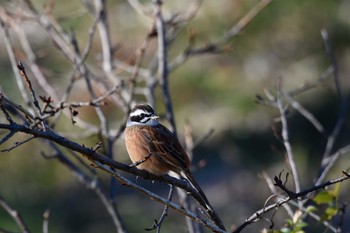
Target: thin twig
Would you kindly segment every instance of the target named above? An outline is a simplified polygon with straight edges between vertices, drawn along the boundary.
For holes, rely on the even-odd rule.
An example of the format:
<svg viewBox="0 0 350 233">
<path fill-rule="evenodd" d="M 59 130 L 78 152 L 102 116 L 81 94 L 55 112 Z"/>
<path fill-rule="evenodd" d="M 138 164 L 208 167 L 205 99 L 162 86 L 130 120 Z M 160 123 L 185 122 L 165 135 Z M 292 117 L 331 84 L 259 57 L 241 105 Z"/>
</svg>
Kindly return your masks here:
<svg viewBox="0 0 350 233">
<path fill-rule="evenodd" d="M 265 173 L 267 172 L 262 172 L 262 176 L 267 184 L 269 188 L 273 195 L 274 194 L 278 194 L 276 187 L 273 182 L 271 178 Z M 286 204 L 287 205 L 283 205 L 283 206 L 288 214 L 290 218 L 291 216 L 291 219 L 293 215 L 293 211 L 290 206 Z"/>
<path fill-rule="evenodd" d="M 334 67 L 330 66 L 320 75 L 321 76 L 312 82 L 306 82 L 302 85 L 299 87 L 293 90 L 288 92 L 288 95 L 294 97 L 312 89 L 318 87 L 331 77 L 334 71 Z"/>
<path fill-rule="evenodd" d="M 255 213 L 245 220 L 245 222 L 238 227 L 234 230 L 233 229 L 232 233 L 237 233 L 241 232 L 244 228 L 253 223 L 259 219 L 266 213 L 270 211 L 291 201 L 291 200 L 306 196 L 308 194 L 325 188 L 328 186 L 336 184 L 344 181 L 350 179 L 350 174 L 345 175 L 335 179 L 330 180 L 321 184 L 305 190 L 295 194 L 293 197 L 289 196 L 288 197 L 282 198 L 277 202 L 268 206 L 266 206 L 263 208 L 255 212 Z"/>
<path fill-rule="evenodd" d="M 113 200 L 109 199 L 108 194 L 102 186 L 99 180 L 95 178 L 91 178 L 84 173 L 81 169 L 65 156 L 61 150 L 57 146 L 57 145 L 50 141 L 48 143 L 50 147 L 54 150 L 55 154 L 55 158 L 56 158 L 69 169 L 78 180 L 79 181 L 84 184 L 90 189 L 94 191 L 98 196 L 112 219 L 118 233 L 125 233 L 126 231 L 124 224 L 117 210 L 113 205 Z M 81 162 L 83 161 L 78 160 Z"/>
<path fill-rule="evenodd" d="M 234 37 L 238 35 L 244 28 L 246 28 L 249 23 L 264 9 L 273 1 L 271 0 L 260 0 L 246 15 L 239 20 L 237 24 L 236 24 L 220 39 L 215 43 L 218 45 L 222 45 L 228 42 Z"/>
<path fill-rule="evenodd" d="M 196 213 L 198 212 L 196 208 L 190 201 L 186 192 L 183 190 L 179 188 L 176 189 L 178 194 L 179 200 L 182 206 L 186 209 L 192 210 L 195 214 Z M 194 222 L 191 218 L 187 217 L 186 218 L 186 222 L 187 228 L 189 233 L 201 233 L 203 232 L 198 223 Z"/>
<path fill-rule="evenodd" d="M 291 145 L 290 146 L 289 137 L 288 126 L 286 116 L 286 109 L 284 105 L 283 107 L 282 98 L 281 100 L 283 89 L 282 91 L 281 82 L 281 77 L 278 82 L 277 106 L 279 110 L 281 118 L 282 130 L 282 135 L 283 141 L 286 151 L 289 165 L 290 165 L 292 171 L 295 187 L 297 193 L 301 191 L 300 182 L 299 178 L 300 179 L 295 161 Z"/>
<path fill-rule="evenodd" d="M 112 50 L 111 46 L 109 29 L 108 24 L 107 17 L 106 4 L 106 0 L 94 0 L 95 7 L 95 11 L 100 20 L 98 21 L 97 26 L 99 32 L 101 43 L 102 49 L 103 61 L 102 63 L 103 69 L 106 73 L 107 74 L 111 74 L 112 68 L 113 70 L 112 54 Z"/>
<path fill-rule="evenodd" d="M 168 77 L 169 73 L 168 66 L 167 47 L 166 30 L 164 23 L 164 20 L 162 14 L 162 0 L 153 0 L 154 8 L 154 12 L 155 16 L 158 39 L 158 68 L 159 82 L 161 86 L 162 90 L 164 104 L 166 109 L 166 115 L 168 120 L 170 124 L 170 130 L 174 133 L 175 137 L 177 136 L 176 127 L 173 110 L 170 94 L 168 82 Z"/>
<path fill-rule="evenodd" d="M 46 209 L 44 213 L 43 214 L 43 233 L 49 233 L 49 221 L 50 213 L 50 209 Z"/>
<path fill-rule="evenodd" d="M 7 141 L 13 136 L 15 135 L 16 131 L 10 131 L 8 134 L 3 137 L 0 141 L 0 145 L 1 145 Z"/>
<path fill-rule="evenodd" d="M 5 97 L 1 91 L 0 93 L 0 108 L 2 112 L 3 112 L 5 116 L 7 121 L 10 123 L 14 122 L 13 121 L 10 115 L 6 109 L 5 104 L 4 106 L 4 101 Z"/>
<path fill-rule="evenodd" d="M 34 140 L 34 136 L 32 136 L 28 138 L 19 142 L 15 142 L 13 146 L 3 149 L 0 150 L 0 152 L 9 152 L 14 149 L 32 140 L 33 138 Z M 12 135 L 11 136 L 16 132 L 11 132 L 10 134 L 6 135 L 6 139 L 5 141 L 5 136 L 4 138 L 0 140 L 0 146 L 3 142 L 7 141 L 10 137 L 8 136 Z"/>
<path fill-rule="evenodd" d="M 40 118 L 42 118 L 43 114 L 40 106 L 38 101 L 36 97 L 36 95 L 31 82 L 28 76 L 27 75 L 24 65 L 20 62 L 18 62 L 17 68 L 19 69 L 20 73 L 26 84 L 29 89 L 30 92 L 32 97 L 34 107 L 35 107 L 37 111 Z M 46 130 L 46 126 L 44 122 L 41 122 L 41 124 L 44 130 Z"/>
<path fill-rule="evenodd" d="M 160 231 L 162 224 L 167 216 L 168 216 L 168 211 L 169 207 L 166 205 L 165 205 L 161 215 L 159 219 L 160 220 L 155 220 L 155 221 L 154 225 L 150 228 L 144 229 L 147 231 L 151 231 L 156 229 L 157 231 L 155 232 L 160 233 Z M 168 200 L 170 203 L 173 196 L 173 192 L 174 188 L 172 185 L 169 185 L 169 192 L 167 200 Z"/>
<path fill-rule="evenodd" d="M 24 114 L 26 118 L 30 118 L 31 120 L 35 120 L 35 116 L 30 112 L 20 105 L 14 102 L 10 99 L 7 97 L 3 95 L 1 99 L 9 105 L 13 107 Z"/>
<path fill-rule="evenodd" d="M 338 95 L 341 101 L 344 101 L 344 97 L 342 91 L 340 82 L 339 77 L 338 66 L 332 47 L 328 33 L 326 29 L 322 29 L 321 32 L 322 37 L 324 42 L 327 55 L 333 68 L 334 81 Z"/>
<path fill-rule="evenodd" d="M 27 13 L 31 13 L 36 20 L 41 26 L 49 36 L 49 37 L 55 44 L 58 48 L 58 51 L 62 52 L 70 62 L 74 64 L 76 59 L 75 58 L 75 54 L 66 40 L 69 37 L 60 26 L 57 22 L 55 22 L 54 18 L 49 15 L 38 12 L 31 1 L 32 0 L 23 0 L 29 12 Z"/>
<path fill-rule="evenodd" d="M 94 20 L 90 28 L 89 29 L 88 33 L 88 38 L 85 46 L 82 52 L 82 61 L 85 61 L 92 47 L 93 43 L 93 38 L 96 32 L 96 30 L 98 23 L 100 20 L 101 14 L 98 13 L 100 12 L 96 12 L 95 17 L 94 15 Z"/>
<path fill-rule="evenodd" d="M 168 208 L 168 206 L 164 206 L 164 208 L 162 214 L 159 219 L 158 221 L 157 228 L 157 233 L 160 233 L 160 228 L 165 219 L 168 215 L 169 206 Z M 173 197 L 174 191 L 174 186 L 170 185 L 169 190 L 168 199 L 170 202 Z"/>
<path fill-rule="evenodd" d="M 105 76 L 112 85 L 114 85 L 119 82 L 119 78 L 114 73 L 116 63 L 114 63 L 113 50 L 110 37 L 110 33 L 108 21 L 106 4 L 107 0 L 94 0 L 95 11 L 93 11 L 95 14 L 96 25 L 99 33 L 102 50 L 102 68 Z M 121 92 L 121 95 L 115 98 L 111 98 L 114 100 L 123 108 L 124 112 L 127 112 L 127 99 L 130 98 L 130 94 L 127 92 Z M 107 135 L 107 131 L 104 131 L 105 136 L 112 139 L 111 135 Z M 102 120 L 101 116 L 98 117 Z M 101 114 L 97 112 L 98 115 Z"/>
<path fill-rule="evenodd" d="M 32 48 L 29 42 L 26 34 L 24 31 L 23 27 L 17 24 L 13 24 L 12 26 L 15 30 L 16 32 L 22 47 L 27 56 L 27 62 L 30 69 L 34 75 L 35 78 L 43 91 L 45 91 L 47 95 L 51 96 L 54 99 L 58 100 L 58 95 L 56 91 L 50 84 L 46 79 L 43 73 L 38 65 L 36 59 L 37 61 L 36 55 L 32 49 Z"/>
<path fill-rule="evenodd" d="M 94 90 L 90 76 L 90 74 L 86 66 L 82 61 L 82 59 L 77 41 L 73 36 L 71 39 L 71 44 L 73 45 L 74 51 L 75 63 L 80 73 L 83 77 L 85 81 L 86 87 L 89 94 L 92 99 L 96 99 L 96 95 Z M 106 136 L 109 135 L 109 131 L 108 122 L 105 115 L 100 107 L 94 107 L 96 113 L 99 119 L 101 128 L 102 134 Z"/>
<path fill-rule="evenodd" d="M 222 233 L 226 232 L 210 222 L 203 219 L 198 216 L 192 212 L 166 199 L 154 194 L 148 190 L 137 185 L 129 180 L 128 180 L 121 176 L 110 168 L 109 167 L 98 162 L 95 164 L 105 171 L 109 172 L 111 174 L 122 183 L 125 185 L 133 187 L 135 189 L 142 194 L 152 198 L 154 200 L 161 203 L 182 214 L 189 217 L 195 221 L 201 223 L 214 232 L 222 232 Z"/>
<path fill-rule="evenodd" d="M 330 170 L 334 165 L 340 156 L 350 152 L 350 144 L 348 145 L 343 147 L 339 149 L 334 153 L 330 155 L 327 159 L 324 159 L 324 164 L 326 165 L 322 167 L 323 171 L 321 175 L 320 175 L 318 179 L 315 183 L 316 185 L 322 181 L 328 173 Z"/>
<path fill-rule="evenodd" d="M 322 34 L 326 48 L 327 53 L 331 62 L 333 69 L 334 81 L 336 85 L 337 91 L 340 98 L 340 109 L 338 118 L 336 123 L 331 134 L 328 138 L 325 150 L 321 161 L 321 165 L 317 175 L 315 184 L 318 185 L 324 180 L 330 169 L 334 164 L 337 158 L 338 157 L 331 157 L 331 154 L 334 148 L 335 143 L 345 122 L 347 113 L 349 108 L 350 93 L 346 96 L 343 95 L 340 85 L 340 80 L 337 63 L 335 57 L 333 53 L 331 44 L 326 30 L 322 30 L 321 34 Z M 329 162 L 332 161 L 332 163 Z"/>
<path fill-rule="evenodd" d="M 294 109 L 295 109 L 311 123 L 321 134 L 325 134 L 325 130 L 321 123 L 317 120 L 315 116 L 306 109 L 298 102 L 289 95 L 288 93 L 284 92 L 284 96 Z"/>
<path fill-rule="evenodd" d="M 343 227 L 345 222 L 346 208 L 348 205 L 348 203 L 344 203 L 339 209 L 339 219 L 337 225 L 336 233 L 340 233 L 344 230 L 342 229 Z"/>
<path fill-rule="evenodd" d="M 173 70 L 178 67 L 186 61 L 189 57 L 193 56 L 206 54 L 208 53 L 213 54 L 222 51 L 228 42 L 229 42 L 234 38 L 254 20 L 260 12 L 262 12 L 273 0 L 260 0 L 254 7 L 235 24 L 231 29 L 226 32 L 224 36 L 220 38 L 215 42 L 199 47 L 195 48 L 196 47 L 190 47 L 176 57 L 169 65 L 169 70 Z"/>
<path fill-rule="evenodd" d="M 8 29 L 2 19 L 0 17 L 0 25 L 4 33 L 4 40 L 7 51 L 15 77 L 15 79 L 21 95 L 26 105 L 27 105 L 30 107 L 31 107 L 31 103 L 30 98 L 27 93 L 21 77 L 17 71 L 18 70 L 17 66 L 17 62 L 15 56 L 14 50 L 12 46 L 10 36 L 8 30 Z"/>
<path fill-rule="evenodd" d="M 18 211 L 14 209 L 0 196 L 0 205 L 14 220 L 20 229 L 22 233 L 30 233 L 30 231 L 27 225 L 23 219 L 22 219 L 21 215 Z"/>
</svg>

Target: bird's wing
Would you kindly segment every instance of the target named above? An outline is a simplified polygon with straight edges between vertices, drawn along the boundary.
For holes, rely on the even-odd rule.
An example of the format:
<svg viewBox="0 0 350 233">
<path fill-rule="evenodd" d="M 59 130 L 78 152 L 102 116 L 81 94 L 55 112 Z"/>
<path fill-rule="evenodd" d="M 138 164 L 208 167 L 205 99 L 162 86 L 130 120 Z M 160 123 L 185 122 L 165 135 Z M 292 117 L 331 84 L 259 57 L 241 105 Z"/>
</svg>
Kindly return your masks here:
<svg viewBox="0 0 350 233">
<path fill-rule="evenodd" d="M 176 137 L 175 137 L 173 133 L 168 130 L 165 126 L 160 124 L 156 126 L 151 126 L 156 130 L 148 130 L 147 128 L 143 128 L 142 132 L 149 142 L 149 148 L 150 152 L 156 154 L 161 155 L 161 159 L 175 167 L 181 170 L 188 170 L 189 164 L 189 159 L 186 153 Z"/>
</svg>

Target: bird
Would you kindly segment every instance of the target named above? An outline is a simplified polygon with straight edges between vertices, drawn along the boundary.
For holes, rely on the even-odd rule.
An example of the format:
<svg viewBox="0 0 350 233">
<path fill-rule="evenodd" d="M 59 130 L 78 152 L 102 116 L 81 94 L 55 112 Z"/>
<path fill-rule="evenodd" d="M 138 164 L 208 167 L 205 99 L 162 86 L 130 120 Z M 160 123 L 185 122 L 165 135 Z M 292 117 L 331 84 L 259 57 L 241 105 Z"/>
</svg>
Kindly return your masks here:
<svg viewBox="0 0 350 233">
<path fill-rule="evenodd" d="M 190 165 L 190 160 L 187 154 L 177 138 L 172 132 L 159 122 L 159 116 L 156 115 L 154 110 L 149 104 L 139 104 L 131 109 L 124 132 L 127 151 L 132 162 L 139 168 L 159 176 L 174 173 L 187 180 L 190 184 L 197 192 L 202 199 L 200 203 L 206 210 L 210 216 L 217 216 L 214 210 L 210 204 L 205 194 L 195 180 L 189 169 Z M 218 225 L 224 226 L 223 225 L 220 220 Z"/>
</svg>

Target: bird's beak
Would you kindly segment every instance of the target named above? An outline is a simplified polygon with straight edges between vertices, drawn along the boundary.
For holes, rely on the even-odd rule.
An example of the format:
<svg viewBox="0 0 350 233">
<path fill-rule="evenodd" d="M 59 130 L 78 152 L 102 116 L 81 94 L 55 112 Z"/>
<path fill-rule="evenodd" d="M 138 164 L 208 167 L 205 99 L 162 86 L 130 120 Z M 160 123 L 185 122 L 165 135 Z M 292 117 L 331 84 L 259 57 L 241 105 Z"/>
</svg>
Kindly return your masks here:
<svg viewBox="0 0 350 233">
<path fill-rule="evenodd" d="M 150 118 L 154 120 L 160 119 L 159 118 L 159 116 L 155 115 Z"/>
</svg>

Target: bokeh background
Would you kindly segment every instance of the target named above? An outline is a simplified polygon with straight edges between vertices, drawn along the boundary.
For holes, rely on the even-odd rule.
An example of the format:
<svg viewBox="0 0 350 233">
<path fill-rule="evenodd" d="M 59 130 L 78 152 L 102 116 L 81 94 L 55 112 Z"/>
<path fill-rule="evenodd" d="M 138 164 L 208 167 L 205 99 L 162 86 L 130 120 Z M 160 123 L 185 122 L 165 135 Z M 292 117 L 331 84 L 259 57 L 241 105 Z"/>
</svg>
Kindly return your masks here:
<svg viewBox="0 0 350 233">
<path fill-rule="evenodd" d="M 273 128 L 281 128 L 275 120 L 280 114 L 274 108 L 256 103 L 256 94 L 263 95 L 265 88 L 275 94 L 277 78 L 282 77 L 284 90 L 293 90 L 308 82 L 317 81 L 330 64 L 320 32 L 323 28 L 328 31 L 338 65 L 341 87 L 346 95 L 349 91 L 350 59 L 350 0 L 273 0 L 240 34 L 229 42 L 222 53 L 201 55 L 193 57 L 169 75 L 169 84 L 180 139 L 183 143 L 185 125 L 190 122 L 195 140 L 214 130 L 212 134 L 194 150 L 193 167 L 195 176 L 226 225 L 243 223 L 246 218 L 263 206 L 265 201 L 271 194 L 261 174 L 265 172 L 271 177 L 289 169 L 285 162 L 282 143 L 275 136 Z M 50 209 L 50 233 L 65 232 L 115 232 L 114 227 L 107 213 L 96 195 L 78 182 L 68 169 L 55 160 L 49 160 L 41 156 L 42 152 L 50 153 L 40 140 L 32 141 L 8 153 L 0 153 L 0 195 L 21 213 L 33 232 L 41 232 L 42 216 L 45 209 Z M 169 52 L 170 60 L 187 48 L 189 34 L 195 34 L 195 45 L 202 46 L 220 38 L 259 1 L 256 0 L 203 1 L 197 16 L 183 27 Z M 107 0 L 109 25 L 113 44 L 116 48 L 115 57 L 127 62 L 135 57 L 135 52 L 140 46 L 151 23 L 138 14 L 127 1 Z M 320 134 L 302 117 L 291 109 L 288 118 L 291 141 L 302 183 L 303 189 L 312 186 L 326 143 L 326 137 Z M 71 67 L 48 38 L 45 32 L 33 23 L 22 25 L 28 34 L 41 66 L 47 78 L 59 94 L 63 94 L 71 73 Z M 139 232 L 150 226 L 161 214 L 162 206 L 148 199 L 131 189 L 117 184 L 116 203 L 130 232 Z M 325 127 L 328 132 L 332 131 L 338 116 L 340 102 L 331 77 L 317 87 L 298 96 L 297 100 L 313 113 Z M 79 1 L 57 0 L 53 14 L 66 31 L 73 30 L 82 46 L 86 43 L 89 28 L 93 19 Z M 0 35 L 0 86 L 8 97 L 23 104 L 16 85 L 13 73 L 3 41 Z M 171 211 L 163 227 L 164 232 L 184 232 L 186 227 L 181 216 Z M 164 12 L 166 16 L 176 12 L 184 12 L 188 6 L 188 0 L 164 1 Z M 111 124 L 116 127 L 121 123 L 123 116 L 122 111 L 108 105 L 103 108 Z M 93 47 L 87 63 L 98 70 L 101 50 L 99 39 L 95 36 Z M 350 161 L 348 154 L 341 157 L 328 178 L 340 176 L 342 170 L 349 169 Z M 339 148 L 349 143 L 350 121 L 348 116 L 335 146 Z M 80 131 L 78 127 L 72 126 L 69 119 L 62 118 L 56 129 L 66 135 Z M 11 229 L 16 232 L 16 225 L 4 210 L 0 208 L 0 228 Z M 115 160 L 130 163 L 121 138 L 115 145 Z M 167 185 L 150 183 L 137 179 L 138 183 L 166 196 Z M 79 109 L 79 116 L 96 125 L 97 119 L 92 108 Z M 261 220 L 247 228 L 244 232 L 256 232 L 270 225 L 268 221 Z M 21 2 L 1 0 L 0 8 L 12 11 L 21 6 Z M 283 226 L 286 213 L 281 207 L 275 217 L 277 228 Z M 344 182 L 341 186 L 342 193 L 341 198 L 344 202 L 349 201 L 349 182 Z M 92 147 L 98 140 L 98 135 L 76 140 Z M 77 86 L 71 100 L 78 101 L 88 100 Z M 160 90 L 157 89 L 157 112 L 165 113 Z M 155 41 L 146 54 L 144 65 L 148 64 L 156 44 Z M 107 189 L 110 184 L 110 177 L 99 172 Z M 39 10 L 47 1 L 32 0 Z M 19 48 L 17 52 L 18 59 L 25 59 Z M 140 1 L 145 5 L 152 9 L 150 1 Z M 350 232 L 349 220 L 344 232 Z M 18 45 L 17 39 L 13 37 L 14 46 Z M 145 101 L 141 96 L 137 96 L 138 101 Z M 4 116 L 0 113 L 0 120 L 4 121 Z"/>
</svg>

